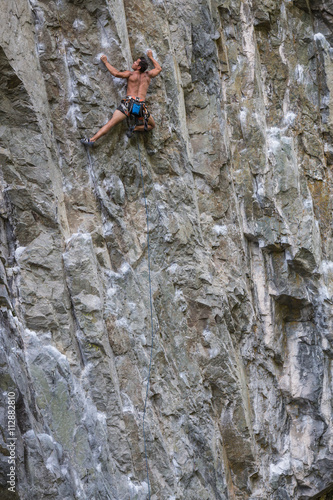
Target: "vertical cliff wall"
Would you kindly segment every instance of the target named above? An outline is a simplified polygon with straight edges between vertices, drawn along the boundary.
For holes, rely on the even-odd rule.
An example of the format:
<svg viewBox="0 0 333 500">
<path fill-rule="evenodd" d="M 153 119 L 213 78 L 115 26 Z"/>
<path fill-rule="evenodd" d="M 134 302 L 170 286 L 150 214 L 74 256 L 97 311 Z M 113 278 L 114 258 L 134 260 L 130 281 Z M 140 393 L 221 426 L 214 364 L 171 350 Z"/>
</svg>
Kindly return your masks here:
<svg viewBox="0 0 333 500">
<path fill-rule="evenodd" d="M 151 133 L 139 137 L 149 212 L 155 337 L 146 424 L 151 499 L 157 500 L 296 499 L 330 498 L 333 490 L 332 366 L 333 352 L 332 138 L 333 124 L 333 7 L 324 0 L 93 0 L 2 0 L 0 36 L 0 224 L 1 390 L 0 496 L 4 499 L 47 499 L 144 500 L 148 494 L 142 428 L 142 419 L 151 345 L 145 210 L 135 138 L 127 140 L 125 122 L 110 132 L 88 156 L 78 139 L 96 132 L 108 120 L 127 90 L 123 80 L 113 78 L 98 60 L 102 52 L 117 69 L 128 69 L 133 61 L 150 47 L 164 70 L 149 88 L 148 105 L 158 125 Z M 16 494 L 7 490 L 8 461 L 7 394 L 16 393 Z"/>
</svg>

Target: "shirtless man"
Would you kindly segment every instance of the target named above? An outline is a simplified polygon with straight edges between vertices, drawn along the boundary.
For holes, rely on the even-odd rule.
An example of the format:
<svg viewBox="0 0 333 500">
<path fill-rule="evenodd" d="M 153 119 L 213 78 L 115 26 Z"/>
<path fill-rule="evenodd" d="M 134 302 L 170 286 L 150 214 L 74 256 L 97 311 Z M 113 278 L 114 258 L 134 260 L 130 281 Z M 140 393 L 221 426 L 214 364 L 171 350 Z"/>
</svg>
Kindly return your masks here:
<svg viewBox="0 0 333 500">
<path fill-rule="evenodd" d="M 108 63 L 107 56 L 103 55 L 102 54 L 101 59 L 107 68 L 114 77 L 127 79 L 128 81 L 126 99 L 122 100 L 120 105 L 114 113 L 110 121 L 99 130 L 94 136 L 90 138 L 81 139 L 81 141 L 84 145 L 93 146 L 96 140 L 107 133 L 111 128 L 125 119 L 128 114 L 127 108 L 130 96 L 131 97 L 144 104 L 145 99 L 151 79 L 157 76 L 162 71 L 161 67 L 153 57 L 152 51 L 148 49 L 147 55 L 154 65 L 154 70 L 146 71 L 148 67 L 148 63 L 144 57 L 137 59 L 132 66 L 132 70 L 120 72 Z M 147 110 L 145 111 L 149 117 L 148 122 L 148 130 L 154 129 L 155 125 L 154 120 Z M 144 125 L 138 125 L 133 130 L 138 132 L 144 131 Z"/>
</svg>

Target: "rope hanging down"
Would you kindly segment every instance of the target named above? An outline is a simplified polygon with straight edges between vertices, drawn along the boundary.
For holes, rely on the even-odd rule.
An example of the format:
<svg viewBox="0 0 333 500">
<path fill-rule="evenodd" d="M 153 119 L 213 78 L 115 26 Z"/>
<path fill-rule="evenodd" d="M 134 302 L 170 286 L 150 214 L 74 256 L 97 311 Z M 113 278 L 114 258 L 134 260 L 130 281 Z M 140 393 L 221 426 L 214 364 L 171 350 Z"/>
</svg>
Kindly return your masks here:
<svg viewBox="0 0 333 500">
<path fill-rule="evenodd" d="M 143 432 L 145 455 L 146 464 L 148 487 L 148 496 L 149 500 L 151 499 L 150 492 L 150 487 L 148 467 L 148 459 L 146 446 L 145 425 L 145 419 L 146 409 L 148 397 L 151 369 L 152 362 L 153 346 L 154 339 L 153 316 L 152 293 L 151 279 L 150 260 L 150 252 L 149 229 L 149 217 L 146 197 L 145 193 L 143 173 L 142 169 L 139 142 L 137 135 L 137 143 L 139 159 L 140 171 L 143 191 L 145 206 L 147 226 L 147 242 L 148 264 L 149 293 L 150 297 L 151 328 L 152 335 L 151 338 L 151 346 L 149 368 L 147 382 L 146 394 L 144 407 L 143 418 Z"/>
<path fill-rule="evenodd" d="M 148 464 L 148 459 L 146 443 L 145 424 L 145 419 L 149 388 L 151 372 L 153 349 L 154 338 L 153 315 L 152 292 L 151 278 L 150 257 L 149 223 L 149 216 L 145 191 L 143 172 L 142 168 L 139 141 L 137 136 L 137 143 L 139 159 L 140 171 L 143 192 L 145 205 L 147 229 L 147 242 L 148 264 L 149 293 L 150 301 L 151 329 L 151 346 L 149 366 L 146 392 L 143 415 L 143 434 L 146 466 L 148 487 L 148 499 L 151 500 L 150 490 L 150 486 Z M 85 147 L 88 157 L 90 169 L 90 173 L 96 196 L 100 204 L 101 211 L 104 213 L 104 206 L 101 198 L 98 192 L 93 166 L 89 150 Z"/>
</svg>

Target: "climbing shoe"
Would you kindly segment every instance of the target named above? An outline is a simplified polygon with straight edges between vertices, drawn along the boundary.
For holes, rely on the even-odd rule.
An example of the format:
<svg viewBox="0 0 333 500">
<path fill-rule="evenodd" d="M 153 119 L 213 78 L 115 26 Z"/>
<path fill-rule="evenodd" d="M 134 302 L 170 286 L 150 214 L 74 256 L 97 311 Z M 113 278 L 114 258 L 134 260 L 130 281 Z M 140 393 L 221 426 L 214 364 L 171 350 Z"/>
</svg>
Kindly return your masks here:
<svg viewBox="0 0 333 500">
<path fill-rule="evenodd" d="M 79 141 L 84 145 L 89 147 L 93 147 L 95 141 L 92 141 L 88 138 L 84 138 Z"/>
<path fill-rule="evenodd" d="M 127 137 L 130 138 L 133 136 L 134 130 L 136 126 L 134 125 L 135 126 L 131 126 L 126 132 Z"/>
</svg>

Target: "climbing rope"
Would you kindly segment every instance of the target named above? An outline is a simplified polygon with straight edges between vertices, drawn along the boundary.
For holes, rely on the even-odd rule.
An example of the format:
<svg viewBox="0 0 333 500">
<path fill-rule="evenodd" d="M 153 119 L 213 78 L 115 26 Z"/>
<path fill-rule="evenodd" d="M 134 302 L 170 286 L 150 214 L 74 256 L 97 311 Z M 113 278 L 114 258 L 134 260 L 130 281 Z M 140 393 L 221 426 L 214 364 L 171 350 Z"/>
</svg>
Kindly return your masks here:
<svg viewBox="0 0 333 500">
<path fill-rule="evenodd" d="M 85 147 L 89 162 L 89 172 L 90 178 L 94 188 L 95 196 L 99 204 L 100 209 L 101 213 L 105 220 L 107 217 L 106 210 L 103 201 L 102 197 L 100 194 L 97 183 L 92 159 L 90 154 L 89 147 Z"/>
<path fill-rule="evenodd" d="M 145 399 L 143 415 L 143 434 L 146 466 L 148 487 L 148 499 L 151 500 L 148 462 L 145 428 L 145 420 L 148 397 L 152 362 L 153 348 L 154 338 L 153 315 L 152 292 L 151 278 L 150 255 L 149 225 L 149 216 L 146 196 L 145 191 L 144 180 L 141 160 L 141 156 L 138 136 L 136 136 L 137 142 L 140 171 L 143 193 L 145 206 L 147 230 L 147 242 L 148 264 L 148 273 L 149 289 L 150 305 L 151 327 L 151 345 L 149 366 Z M 85 147 L 89 162 L 91 179 L 93 184 L 96 196 L 99 202 L 102 214 L 104 212 L 104 206 L 98 191 L 92 160 L 90 154 L 89 149 Z"/>
<path fill-rule="evenodd" d="M 138 136 L 136 136 L 138 150 L 140 170 L 143 191 L 145 206 L 147 226 L 147 241 L 148 263 L 148 273 L 149 287 L 150 303 L 151 325 L 151 346 L 149 367 L 145 400 L 143 416 L 143 433 L 145 454 L 146 468 L 147 472 L 148 492 L 148 496 L 149 500 L 151 499 L 150 492 L 150 486 L 148 466 L 148 460 L 146 444 L 145 425 L 145 419 L 148 396 L 152 362 L 153 348 L 154 337 L 153 318 L 152 291 L 151 281 L 150 258 L 150 252 L 149 229 L 149 217 L 146 197 L 144 184 L 144 180 L 141 161 L 141 157 Z"/>
</svg>

